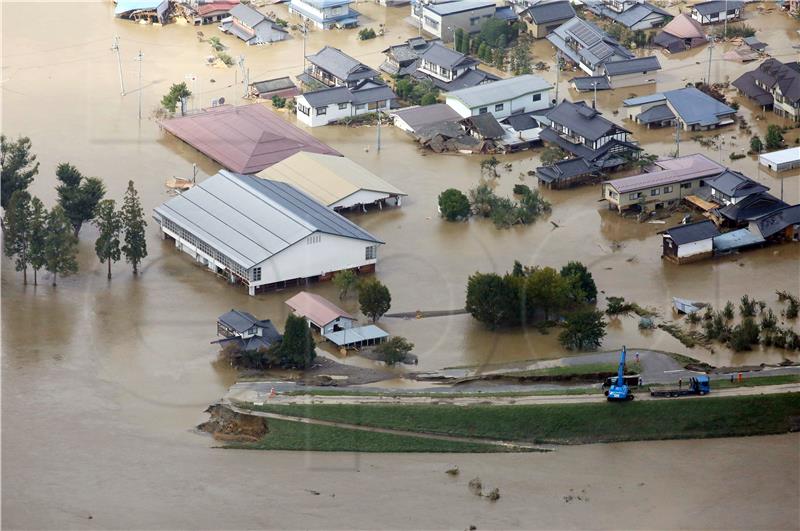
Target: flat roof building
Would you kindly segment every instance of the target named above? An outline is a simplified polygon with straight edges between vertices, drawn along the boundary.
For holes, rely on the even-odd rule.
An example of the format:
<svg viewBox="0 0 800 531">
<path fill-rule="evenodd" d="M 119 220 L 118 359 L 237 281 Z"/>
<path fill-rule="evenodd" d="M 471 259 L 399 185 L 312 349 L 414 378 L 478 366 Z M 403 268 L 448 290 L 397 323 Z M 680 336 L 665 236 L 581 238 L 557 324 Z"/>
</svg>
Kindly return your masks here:
<svg viewBox="0 0 800 531">
<path fill-rule="evenodd" d="M 792 169 L 800 168 L 800 146 L 786 149 L 769 153 L 764 153 L 759 156 L 759 163 L 767 167 L 771 170 L 777 172 L 786 171 Z"/>
</svg>

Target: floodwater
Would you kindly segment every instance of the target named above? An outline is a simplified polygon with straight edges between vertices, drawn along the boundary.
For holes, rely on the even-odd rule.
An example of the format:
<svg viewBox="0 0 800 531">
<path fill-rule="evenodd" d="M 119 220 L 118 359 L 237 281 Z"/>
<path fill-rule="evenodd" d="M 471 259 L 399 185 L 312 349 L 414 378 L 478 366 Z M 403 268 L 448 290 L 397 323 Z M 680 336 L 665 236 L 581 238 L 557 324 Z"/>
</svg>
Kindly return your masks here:
<svg viewBox="0 0 800 531">
<path fill-rule="evenodd" d="M 138 279 L 119 263 L 110 284 L 93 253 L 94 227 L 86 226 L 81 233 L 80 274 L 60 280 L 58 288 L 25 286 L 4 258 L 2 278 L 3 525 L 10 528 L 120 527 L 295 528 L 394 527 L 398 528 L 489 527 L 797 527 L 797 436 L 739 440 L 616 445 L 567 449 L 553 455 L 472 457 L 257 454 L 208 450 L 209 441 L 188 431 L 203 417 L 202 409 L 222 395 L 237 375 L 216 359 L 214 318 L 234 306 L 282 323 L 290 290 L 250 297 L 195 266 L 149 227 L 149 256 Z M 531 226 L 499 231 L 486 221 L 446 224 L 436 217 L 436 195 L 447 187 L 471 188 L 480 180 L 479 157 L 423 153 L 400 131 L 384 126 L 378 152 L 376 128 L 317 128 L 312 133 L 410 194 L 401 209 L 352 215 L 352 219 L 383 240 L 377 275 L 392 290 L 392 311 L 462 308 L 466 278 L 474 271 L 508 271 L 513 262 L 557 266 L 575 258 L 589 265 L 601 290 L 669 313 L 670 295 L 720 303 L 747 293 L 774 303 L 774 290 L 800 291 L 800 250 L 797 245 L 767 248 L 728 259 L 678 267 L 660 261 L 660 225 L 638 224 L 606 211 L 597 186 L 545 194 L 553 204 L 552 216 Z M 66 160 L 106 182 L 110 197 L 121 198 L 128 180 L 135 180 L 147 212 L 167 198 L 162 183 L 171 176 L 189 176 L 196 162 L 203 178 L 219 170 L 217 165 L 161 131 L 149 116 L 171 84 L 195 75 L 196 108 L 220 98 L 239 104 L 241 72 L 205 66 L 211 48 L 196 37 L 198 29 L 174 24 L 157 28 L 114 19 L 111 2 L 2 3 L 2 132 L 30 136 L 42 167 L 30 190 L 50 205 L 54 202 L 55 165 Z M 466 315 L 445 318 L 381 321 L 390 332 L 404 335 L 417 345 L 421 369 L 563 356 L 555 336 L 526 331 L 490 333 Z M 381 50 L 417 33 L 403 22 L 409 8 L 385 9 L 369 3 L 357 4 L 370 25 L 387 24 L 386 36 L 360 43 L 352 31 L 311 32 L 306 46 L 310 54 L 326 43 L 340 47 L 375 68 L 382 62 Z M 748 353 L 689 351 L 661 331 L 641 335 L 633 318 L 612 322 L 603 347 L 636 346 L 687 353 L 715 364 L 773 363 L 799 356 L 771 350 Z M 301 71 L 303 41 L 295 39 L 263 48 L 247 48 L 230 36 L 221 36 L 231 56 L 243 55 L 252 81 Z M 775 13 L 749 17 L 777 57 L 790 59 L 798 23 Z M 661 56 L 664 69 L 658 89 L 668 89 L 705 76 L 705 49 L 675 57 Z M 452 460 L 501 488 L 504 498 L 495 506 L 469 497 L 462 482 L 449 484 L 441 469 Z M 512 171 L 501 170 L 497 191 L 509 195 L 514 182 L 536 183 L 525 174 L 539 163 L 534 151 L 505 157 Z M 649 131 L 627 124 L 648 151 L 664 155 L 673 149 L 672 131 Z M 685 135 L 680 153 L 703 152 L 726 161 L 732 147 L 745 148 L 747 138 L 729 138 L 721 151 L 707 151 Z M 780 181 L 746 158 L 731 164 L 780 192 Z M 716 60 L 711 63 L 713 79 L 733 78 L 751 67 Z M 610 116 L 627 93 L 598 93 L 598 106 Z M 800 178 L 789 174 L 782 176 L 785 200 L 800 201 Z M 119 35 L 126 96 L 120 95 L 116 58 L 110 49 L 114 35 Z M 740 112 L 762 135 L 775 116 L 756 121 L 749 103 Z M 564 504 L 570 489 L 588 489 L 590 502 Z M 621 469 L 618 493 L 600 488 L 601 481 Z M 533 47 L 536 60 L 552 57 L 550 45 L 540 42 Z M 568 72 L 561 75 L 560 96 L 580 97 L 568 90 Z M 318 284 L 312 290 L 335 299 L 331 284 Z M 135 55 L 143 51 L 141 92 Z M 699 465 L 720 465 L 696 477 Z M 220 34 L 215 27 L 199 28 L 206 36 Z M 738 465 L 755 462 L 744 478 Z M 644 94 L 654 89 L 636 87 L 629 93 Z M 140 94 L 144 119 L 136 119 Z M 356 302 L 348 299 L 342 306 L 355 311 Z M 322 491 L 318 498 L 302 490 L 306 488 Z"/>
</svg>

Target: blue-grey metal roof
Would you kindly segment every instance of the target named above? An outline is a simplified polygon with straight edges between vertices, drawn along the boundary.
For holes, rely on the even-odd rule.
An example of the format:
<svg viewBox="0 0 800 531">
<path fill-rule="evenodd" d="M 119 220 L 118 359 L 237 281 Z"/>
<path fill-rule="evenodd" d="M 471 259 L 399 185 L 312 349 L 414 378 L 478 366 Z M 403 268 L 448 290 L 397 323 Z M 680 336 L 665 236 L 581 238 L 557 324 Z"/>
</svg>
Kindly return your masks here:
<svg viewBox="0 0 800 531">
<path fill-rule="evenodd" d="M 367 82 L 360 88 L 348 88 L 343 86 L 327 88 L 302 94 L 303 98 L 313 107 L 319 107 L 341 103 L 350 103 L 354 105 L 397 99 L 395 93 L 386 85 L 371 82 Z"/>
<path fill-rule="evenodd" d="M 513 99 L 529 94 L 546 91 L 552 89 L 552 85 L 541 77 L 533 74 L 527 74 L 467 88 L 446 93 L 446 98 L 455 98 L 469 108 L 475 108 Z"/>
<path fill-rule="evenodd" d="M 765 241 L 762 236 L 751 231 L 745 228 L 714 236 L 713 241 L 713 248 L 715 252 L 729 252 L 741 248 L 759 244 Z"/>
<path fill-rule="evenodd" d="M 550 183 L 592 173 L 598 169 L 582 158 L 575 158 L 556 162 L 550 166 L 540 167 L 536 168 L 537 177 L 540 181 Z"/>
<path fill-rule="evenodd" d="M 582 77 L 571 78 L 570 82 L 578 92 L 585 92 L 597 90 L 610 90 L 611 86 L 608 80 L 605 76 L 586 76 Z"/>
<path fill-rule="evenodd" d="M 661 93 L 655 93 L 653 94 L 630 98 L 624 100 L 622 104 L 626 107 L 634 106 L 638 106 L 650 103 L 653 103 L 666 100 L 665 94 Z"/>
<path fill-rule="evenodd" d="M 783 230 L 787 227 L 800 224 L 800 204 L 797 205 L 787 206 L 774 211 L 756 220 L 755 222 L 762 236 L 767 238 Z"/>
<path fill-rule="evenodd" d="M 715 125 L 723 118 L 736 113 L 736 110 L 729 106 L 704 93 L 695 87 L 687 87 L 685 88 L 672 90 L 664 92 L 664 96 L 683 122 L 690 125 L 697 124 L 704 126 Z"/>
<path fill-rule="evenodd" d="M 666 230 L 665 234 L 669 236 L 676 244 L 681 245 L 713 238 L 720 234 L 715 224 L 710 219 L 683 225 L 679 225 Z"/>
<path fill-rule="evenodd" d="M 674 119 L 675 115 L 666 103 L 665 104 L 657 105 L 646 110 L 641 113 L 636 117 L 639 122 L 643 124 L 658 123 Z"/>
<path fill-rule="evenodd" d="M 500 7 L 497 7 L 494 14 L 494 17 L 501 20 L 512 22 L 518 19 L 518 17 L 514 10 L 511 6 L 504 6 Z"/>
<path fill-rule="evenodd" d="M 562 20 L 568 20 L 576 16 L 575 11 L 570 2 L 565 0 L 550 2 L 543 2 L 537 3 L 527 9 L 524 13 L 527 13 L 535 24 L 540 25 Z"/>
<path fill-rule="evenodd" d="M 438 4 L 429 4 L 425 5 L 425 9 L 429 10 L 438 15 L 443 16 L 469 11 L 491 7 L 495 7 L 496 3 L 492 1 L 462 0 L 461 1 L 449 2 Z"/>
<path fill-rule="evenodd" d="M 647 56 L 628 59 L 611 61 L 605 63 L 605 69 L 608 75 L 621 75 L 639 72 L 648 72 L 660 70 L 661 68 L 660 62 L 656 56 Z"/>
<path fill-rule="evenodd" d="M 338 79 L 345 81 L 353 81 L 363 79 L 371 79 L 379 76 L 379 73 L 366 65 L 349 56 L 340 49 L 326 45 L 318 53 L 307 56 L 307 60 L 311 63 L 328 72 Z"/>
<path fill-rule="evenodd" d="M 693 5 L 692 9 L 703 15 L 709 15 L 722 12 L 729 10 L 742 9 L 744 2 L 736 0 L 710 0 L 712 1 L 703 2 Z"/>
<path fill-rule="evenodd" d="M 229 14 L 235 18 L 241 21 L 249 27 L 253 28 L 268 17 L 261 13 L 251 6 L 240 3 L 230 9 Z"/>
<path fill-rule="evenodd" d="M 585 104 L 585 102 L 571 102 L 564 100 L 546 115 L 551 122 L 557 123 L 566 127 L 575 133 L 592 141 L 596 140 L 615 130 L 626 132 L 626 130 L 603 117 L 600 112 Z"/>
<path fill-rule="evenodd" d="M 592 12 L 610 19 L 630 29 L 646 18 L 655 15 L 663 20 L 671 14 L 654 5 L 647 3 L 638 3 L 619 13 L 609 8 L 604 3 L 601 2 L 597 3 L 593 3 L 588 6 Z"/>
<path fill-rule="evenodd" d="M 369 323 L 369 325 L 340 330 L 326 334 L 325 338 L 331 341 L 338 346 L 343 346 L 356 343 L 386 338 L 389 334 L 375 325 Z"/>
<path fill-rule="evenodd" d="M 264 261 L 313 233 L 317 232 L 378 243 L 382 243 L 373 236 L 337 213 L 286 183 L 266 180 L 222 170 L 217 174 L 157 207 L 155 211 L 158 216 L 169 219 L 248 269 Z"/>
</svg>

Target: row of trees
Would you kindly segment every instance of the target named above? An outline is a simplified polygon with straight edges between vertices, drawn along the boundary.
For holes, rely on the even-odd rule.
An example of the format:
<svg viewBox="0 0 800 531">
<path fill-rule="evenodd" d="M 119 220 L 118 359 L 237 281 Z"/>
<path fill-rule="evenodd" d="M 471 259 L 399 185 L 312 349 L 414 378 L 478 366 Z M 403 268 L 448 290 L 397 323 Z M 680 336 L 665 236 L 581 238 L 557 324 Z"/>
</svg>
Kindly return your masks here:
<svg viewBox="0 0 800 531">
<path fill-rule="evenodd" d="M 480 32 L 473 37 L 461 28 L 456 28 L 454 32 L 454 48 L 461 53 L 475 55 L 483 61 L 500 69 L 505 69 L 508 46 L 515 41 L 517 43 L 512 54 L 515 67 L 515 74 L 527 73 L 531 72 L 530 55 L 530 41 L 526 38 L 525 45 L 521 44 L 522 39 L 520 33 L 525 28 L 524 23 L 518 22 L 510 25 L 506 22 L 495 18 L 490 18 L 483 23 Z"/>
<path fill-rule="evenodd" d="M 351 270 L 342 270 L 335 274 L 332 280 L 334 284 L 339 290 L 339 298 L 343 299 L 352 293 L 357 293 L 361 312 L 375 322 L 389 310 L 391 306 L 391 296 L 387 287 L 374 277 L 363 279 L 359 279 L 355 272 Z"/>
<path fill-rule="evenodd" d="M 15 270 L 23 272 L 23 280 L 27 285 L 27 269 L 33 268 L 34 284 L 38 284 L 38 273 L 42 268 L 51 273 L 54 286 L 59 275 L 65 276 L 77 272 L 78 235 L 85 222 L 91 221 L 98 227 L 99 235 L 95 243 L 95 252 L 102 263 L 108 263 L 108 278 L 111 278 L 111 264 L 124 255 L 136 275 L 140 263 L 147 254 L 144 213 L 132 181 L 128 185 L 122 208 L 118 212 L 114 200 L 104 200 L 105 186 L 99 178 L 85 176 L 74 166 L 68 163 L 59 164 L 56 170 L 58 203 L 48 212 L 40 198 L 31 196 L 27 189 L 40 168 L 32 151 L 30 139 L 23 137 L 11 142 L 4 135 L 0 138 L 3 179 L 3 207 L 5 211 L 2 226 L 4 233 L 3 250 L 5 255 L 14 260 Z"/>
<path fill-rule="evenodd" d="M 438 200 L 439 208 L 443 217 L 449 221 L 454 221 L 466 219 L 472 214 L 491 219 L 497 228 L 507 228 L 516 224 L 531 224 L 540 216 L 550 211 L 551 207 L 550 203 L 540 195 L 537 190 L 532 190 L 526 185 L 515 185 L 515 192 L 519 197 L 519 201 L 515 201 L 510 198 L 497 196 L 489 185 L 484 183 L 469 191 L 469 196 L 456 189 L 447 189 L 440 194 Z"/>
<path fill-rule="evenodd" d="M 414 105 L 430 105 L 436 103 L 439 96 L 439 91 L 430 80 L 418 81 L 408 77 L 404 77 L 396 81 L 395 86 L 395 91 L 400 98 Z"/>
</svg>

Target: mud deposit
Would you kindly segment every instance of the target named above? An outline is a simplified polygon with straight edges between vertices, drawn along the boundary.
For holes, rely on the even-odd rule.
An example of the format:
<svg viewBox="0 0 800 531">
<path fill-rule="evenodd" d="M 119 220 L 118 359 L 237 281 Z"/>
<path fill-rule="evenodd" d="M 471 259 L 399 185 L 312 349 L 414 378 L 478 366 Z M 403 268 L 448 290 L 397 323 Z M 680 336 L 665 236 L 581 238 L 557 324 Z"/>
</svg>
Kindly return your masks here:
<svg viewBox="0 0 800 531">
<path fill-rule="evenodd" d="M 201 431 L 209 433 L 217 440 L 224 441 L 249 442 L 256 442 L 269 432 L 266 418 L 238 413 L 223 405 L 216 404 L 209 407 L 206 411 L 210 416 L 209 420 L 198 425 L 197 428 Z"/>
</svg>

